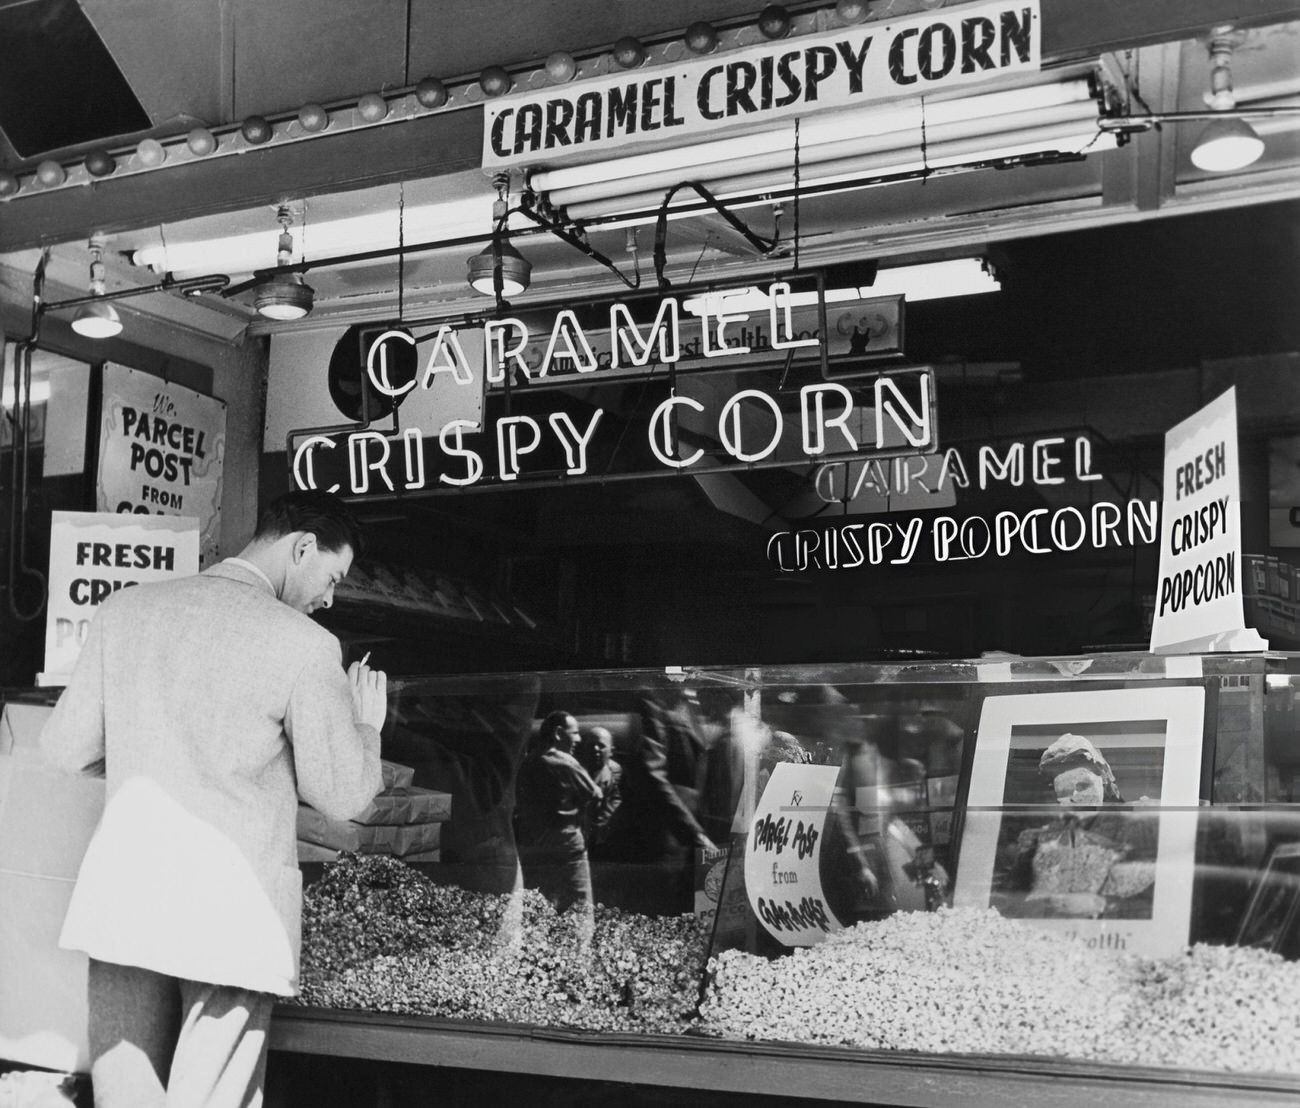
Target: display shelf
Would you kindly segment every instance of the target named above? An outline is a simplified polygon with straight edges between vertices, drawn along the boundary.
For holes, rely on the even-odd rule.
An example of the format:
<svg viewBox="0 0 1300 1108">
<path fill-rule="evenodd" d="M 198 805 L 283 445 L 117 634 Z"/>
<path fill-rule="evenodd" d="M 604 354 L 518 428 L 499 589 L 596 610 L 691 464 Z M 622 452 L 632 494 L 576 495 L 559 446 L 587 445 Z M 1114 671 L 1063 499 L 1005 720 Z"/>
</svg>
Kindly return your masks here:
<svg viewBox="0 0 1300 1108">
<path fill-rule="evenodd" d="M 655 1087 L 824 1100 L 831 1103 L 890 1105 L 944 1108 L 980 1103 L 1009 1108 L 1092 1108 L 1099 1103 L 1123 1104 L 1127 1108 L 1204 1108 L 1294 1105 L 1300 1095 L 1300 1079 L 1135 1067 L 1106 1068 L 1093 1063 L 970 1055 L 886 1054 L 802 1044 L 744 1043 L 686 1036 L 595 1034 L 504 1024 L 474 1024 L 391 1014 L 315 1009 L 281 1003 L 274 1009 L 269 1049 L 280 1052 L 541 1076 L 573 1077 Z"/>
<path fill-rule="evenodd" d="M 1189 654 L 1156 654 L 1140 651 L 1051 656 L 1028 656 L 994 653 L 971 659 L 889 662 L 806 664 L 761 667 L 765 683 L 823 680 L 830 683 L 877 684 L 971 683 L 976 682 L 1028 682 L 1058 679 L 1152 681 L 1202 676 L 1220 678 L 1270 674 L 1300 674 L 1300 653 L 1283 651 Z"/>
<path fill-rule="evenodd" d="M 435 571 L 359 560 L 335 591 L 333 605 L 322 621 L 339 633 L 380 633 L 395 638 L 416 638 L 433 634 L 465 635 L 490 641 L 554 647 L 558 639 L 557 630 L 509 597 L 489 595 L 465 580 Z"/>
<path fill-rule="evenodd" d="M 462 635 L 494 641 L 538 645 L 556 645 L 556 637 L 538 625 L 531 626 L 521 620 L 507 622 L 503 619 L 473 618 L 458 614 L 446 613 L 392 603 L 379 603 L 348 598 L 337 598 L 329 611 L 322 616 L 322 622 L 339 634 L 373 634 L 393 638 L 419 637 L 437 633 Z"/>
</svg>

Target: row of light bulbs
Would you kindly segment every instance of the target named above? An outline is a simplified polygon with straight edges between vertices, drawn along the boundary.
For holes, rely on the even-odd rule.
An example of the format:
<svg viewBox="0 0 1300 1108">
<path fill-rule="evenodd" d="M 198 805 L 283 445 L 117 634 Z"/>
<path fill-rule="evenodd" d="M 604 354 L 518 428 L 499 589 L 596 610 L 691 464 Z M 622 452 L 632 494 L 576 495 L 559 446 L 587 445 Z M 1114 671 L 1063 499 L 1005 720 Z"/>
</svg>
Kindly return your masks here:
<svg viewBox="0 0 1300 1108">
<path fill-rule="evenodd" d="M 100 179 L 112 176 L 123 164 L 137 172 L 262 146 L 275 139 L 294 140 L 354 126 L 368 126 L 466 104 L 480 96 L 490 99 L 508 94 L 515 86 L 515 77 L 504 66 L 490 66 L 481 71 L 476 81 L 451 84 L 430 76 L 400 94 L 367 93 L 349 107 L 336 106 L 333 111 L 318 103 L 305 104 L 294 116 L 275 121 L 256 114 L 225 130 L 195 126 L 179 141 L 141 140 L 131 153 L 91 150 L 80 165 L 66 165 L 52 158 L 41 162 L 26 182 L 11 172 L 0 172 L 0 199 L 81 183 L 83 178 Z M 302 318 L 312 310 L 315 292 L 299 273 L 277 273 L 254 289 L 254 306 L 261 316 L 280 322 Z M 105 296 L 102 238 L 91 239 L 90 290 L 95 299 L 79 304 L 71 325 L 78 334 L 97 339 L 113 337 L 123 330 L 120 316 Z M 495 243 L 470 261 L 470 283 L 476 290 L 491 295 L 495 290 L 494 269 L 503 266 L 505 295 L 513 295 L 528 287 L 531 266 L 507 241 Z M 613 44 L 609 56 L 618 68 L 631 69 L 644 65 L 652 53 L 640 39 L 626 35 Z M 572 54 L 559 50 L 548 55 L 540 72 L 547 84 L 564 84 L 578 76 L 579 63 Z M 788 36 L 793 20 L 786 7 L 772 3 L 761 11 L 755 26 L 766 40 Z M 691 53 L 707 54 L 719 47 L 719 33 L 711 22 L 700 20 L 686 28 L 682 41 Z M 869 17 L 869 0 L 836 0 L 835 13 L 844 24 L 857 24 Z M 289 208 L 279 208 L 278 267 L 290 265 L 292 249 Z M 923 6 L 935 6 L 943 0 L 923 0 Z"/>
<path fill-rule="evenodd" d="M 1210 43 L 1211 87 L 1204 100 L 1213 113 L 1226 113 L 1208 126 L 1192 152 L 1192 162 L 1204 170 L 1221 172 L 1242 168 L 1260 157 L 1264 144 L 1246 121 L 1226 115 L 1235 105 L 1230 68 L 1232 52 L 1240 36 L 1230 27 L 1216 28 Z M 491 245 L 469 261 L 469 284 L 483 294 L 516 295 L 529 287 L 531 266 L 509 242 L 502 227 L 497 227 Z M 256 287 L 254 305 L 265 318 L 281 321 L 299 319 L 312 311 L 315 293 L 299 273 L 278 272 Z M 108 337 L 122 329 L 111 304 L 93 302 L 80 307 L 73 328 L 92 337 Z M 288 139 L 327 131 L 335 120 L 324 106 L 314 103 L 303 106 L 282 132 Z M 456 104 L 456 91 L 437 78 L 425 78 L 409 93 L 420 107 L 431 111 Z M 379 92 L 360 96 L 352 110 L 360 124 L 373 125 L 387 120 L 395 106 Z M 506 95 L 514 86 L 514 78 L 504 67 L 492 66 L 481 71 L 476 86 L 462 85 L 461 90 L 476 88 L 485 98 Z M 788 36 L 792 22 L 787 9 L 774 3 L 761 11 L 756 24 L 759 34 L 770 40 Z M 687 27 L 682 41 L 689 51 L 702 55 L 714 51 L 720 42 L 717 30 L 708 21 L 698 21 Z M 642 41 L 628 35 L 614 43 L 610 55 L 615 65 L 628 70 L 646 63 L 648 52 Z M 547 58 L 543 70 L 546 80 L 555 84 L 571 81 L 579 71 L 573 55 L 558 51 Z M 256 114 L 242 122 L 236 134 L 252 147 L 276 138 L 277 126 Z M 209 128 L 197 127 L 188 132 L 183 145 L 192 157 L 208 157 L 224 144 Z M 152 169 L 168 161 L 169 149 L 151 137 L 140 142 L 134 154 L 141 166 Z M 289 208 L 281 207 L 277 268 L 283 270 L 293 259 Z M 66 169 L 54 160 L 39 164 L 33 179 L 43 188 L 53 188 L 68 182 Z M 835 13 L 845 24 L 861 23 L 869 14 L 868 0 L 837 0 Z M 94 178 L 112 175 L 117 164 L 110 152 L 94 151 L 85 158 L 85 172 Z M 91 240 L 91 292 L 104 296 L 102 246 Z M 16 195 L 22 186 L 12 174 L 0 173 L 0 199 Z M 922 7 L 937 7 L 943 0 L 922 0 Z"/>
<path fill-rule="evenodd" d="M 238 153 L 277 141 L 302 139 L 351 127 L 371 126 L 448 108 L 463 107 L 480 99 L 504 96 L 516 87 L 516 76 L 502 65 L 483 68 L 475 80 L 450 82 L 426 76 L 412 88 L 387 94 L 374 92 L 360 96 L 355 102 L 327 107 L 316 102 L 303 105 L 295 115 L 272 119 L 260 114 L 250 115 L 237 125 L 224 128 L 194 127 L 180 140 L 141 139 L 131 150 L 93 149 L 80 162 L 41 161 L 28 176 L 0 170 L 0 200 L 111 177 L 121 169 L 134 173 L 174 164 L 185 164 L 217 154 Z M 548 84 L 566 84 L 579 74 L 579 61 L 569 52 L 559 51 L 550 54 L 534 76 Z M 627 35 L 613 43 L 608 56 L 618 68 L 629 69 L 644 65 L 653 52 L 640 39 Z M 794 19 L 784 6 L 770 3 L 759 15 L 755 26 L 766 40 L 788 36 Z M 708 21 L 697 21 L 685 29 L 682 42 L 691 53 L 708 54 L 717 48 L 721 39 L 717 28 Z M 837 0 L 834 13 L 843 24 L 863 23 L 871 12 L 868 0 Z M 922 0 L 922 7 L 936 7 L 943 0 Z"/>
</svg>

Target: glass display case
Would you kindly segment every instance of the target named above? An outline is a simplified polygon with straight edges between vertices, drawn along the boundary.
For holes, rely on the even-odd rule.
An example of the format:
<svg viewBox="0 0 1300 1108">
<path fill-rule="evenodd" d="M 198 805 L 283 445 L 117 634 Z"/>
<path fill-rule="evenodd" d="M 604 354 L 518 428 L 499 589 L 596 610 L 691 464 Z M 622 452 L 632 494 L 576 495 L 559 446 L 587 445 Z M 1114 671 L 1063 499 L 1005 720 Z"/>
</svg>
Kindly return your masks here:
<svg viewBox="0 0 1300 1108">
<path fill-rule="evenodd" d="M 971 661 L 392 678 L 383 753 L 390 785 L 368 824 L 328 828 L 305 811 L 299 828 L 305 877 L 302 997 L 277 1009 L 273 1050 L 827 1100 L 940 1104 L 976 1095 L 1037 1104 L 1049 1079 L 1056 1103 L 1129 1093 L 1141 1103 L 1278 1103 L 1300 1092 L 1300 722 L 1300 657 L 1277 654 L 1182 656 L 1106 654 L 1048 660 L 1000 656 Z M 429 830 L 400 837 L 372 834 L 382 821 Z"/>
</svg>

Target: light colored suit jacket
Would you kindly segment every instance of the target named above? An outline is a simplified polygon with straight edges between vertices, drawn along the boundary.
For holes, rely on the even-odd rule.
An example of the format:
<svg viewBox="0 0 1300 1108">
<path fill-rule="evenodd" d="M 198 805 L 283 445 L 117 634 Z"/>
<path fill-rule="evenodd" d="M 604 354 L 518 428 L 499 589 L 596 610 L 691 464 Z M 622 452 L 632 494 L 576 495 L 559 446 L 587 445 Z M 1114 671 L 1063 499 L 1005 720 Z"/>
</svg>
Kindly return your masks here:
<svg viewBox="0 0 1300 1108">
<path fill-rule="evenodd" d="M 278 601 L 264 579 L 238 564 L 223 562 L 194 577 L 120 590 L 99 608 L 71 678 L 42 733 L 41 746 L 49 759 L 74 773 L 106 768 L 106 808 L 82 864 L 59 942 L 103 961 L 138 966 L 177 977 L 288 995 L 296 993 L 301 935 L 301 880 L 296 857 L 297 796 L 327 815 L 345 820 L 359 814 L 382 788 L 378 731 L 357 721 L 337 639 L 305 615 Z"/>
</svg>

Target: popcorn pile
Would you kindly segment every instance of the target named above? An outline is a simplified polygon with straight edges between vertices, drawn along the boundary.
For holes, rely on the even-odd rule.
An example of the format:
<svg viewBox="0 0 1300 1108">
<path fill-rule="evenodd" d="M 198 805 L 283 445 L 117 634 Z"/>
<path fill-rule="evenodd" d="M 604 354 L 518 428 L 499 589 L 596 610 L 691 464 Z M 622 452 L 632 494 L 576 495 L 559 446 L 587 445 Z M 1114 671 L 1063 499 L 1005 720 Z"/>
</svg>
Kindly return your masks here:
<svg viewBox="0 0 1300 1108">
<path fill-rule="evenodd" d="M 772 961 L 728 950 L 711 961 L 712 979 L 701 1011 L 705 1028 L 730 1037 L 781 1039 L 883 1050 L 1076 1055 L 1082 1043 L 1114 1036 L 1126 1008 L 1110 960 L 1086 948 L 1005 918 L 992 909 L 943 909 L 938 912 L 898 914 L 832 934 L 823 943 Z"/>
<path fill-rule="evenodd" d="M 701 1009 L 702 1030 L 731 1038 L 779 1040 L 934 1053 L 1027 1054 L 1122 1064 L 1157 1065 L 1251 1072 L 1300 1073 L 1300 964 L 1250 948 L 1198 945 L 1177 956 L 1157 959 L 1107 953 L 1003 917 L 992 909 L 943 909 L 936 913 L 898 915 L 833 934 L 823 943 L 772 961 L 737 951 L 723 952 L 710 961 L 711 980 Z"/>
<path fill-rule="evenodd" d="M 669 1033 L 683 1031 L 692 1016 L 706 952 L 707 935 L 691 916 L 654 918 L 597 906 L 594 931 L 588 939 L 572 913 L 558 914 L 540 894 L 530 890 L 515 896 L 481 894 L 436 884 L 392 857 L 343 853 L 305 893 L 300 1004 L 583 1029 Z"/>
<path fill-rule="evenodd" d="M 1097 950 L 987 909 L 943 909 L 934 913 L 902 913 L 832 934 L 822 943 L 772 960 L 735 950 L 711 958 L 705 998 L 695 1010 L 709 935 L 692 916 L 651 917 L 598 906 L 589 938 L 573 914 L 560 915 L 534 890 L 514 896 L 479 894 L 435 884 L 411 867 L 387 856 L 343 853 L 305 893 L 300 1004 L 603 1031 L 709 1035 L 734 1039 L 804 1042 L 893 1051 L 1051 1056 L 1085 1061 L 1259 1073 L 1300 1073 L 1300 963 L 1250 948 L 1197 945 L 1174 957 L 1152 959 Z"/>
<path fill-rule="evenodd" d="M 1300 1073 L 1300 963 L 1266 951 L 1248 948 L 1197 944 L 1180 956 L 1156 960 L 1136 960 L 1130 967 L 1131 1008 L 1118 1038 L 1099 1056 L 1116 1063 L 1151 1064 L 1245 1072 Z"/>
</svg>

